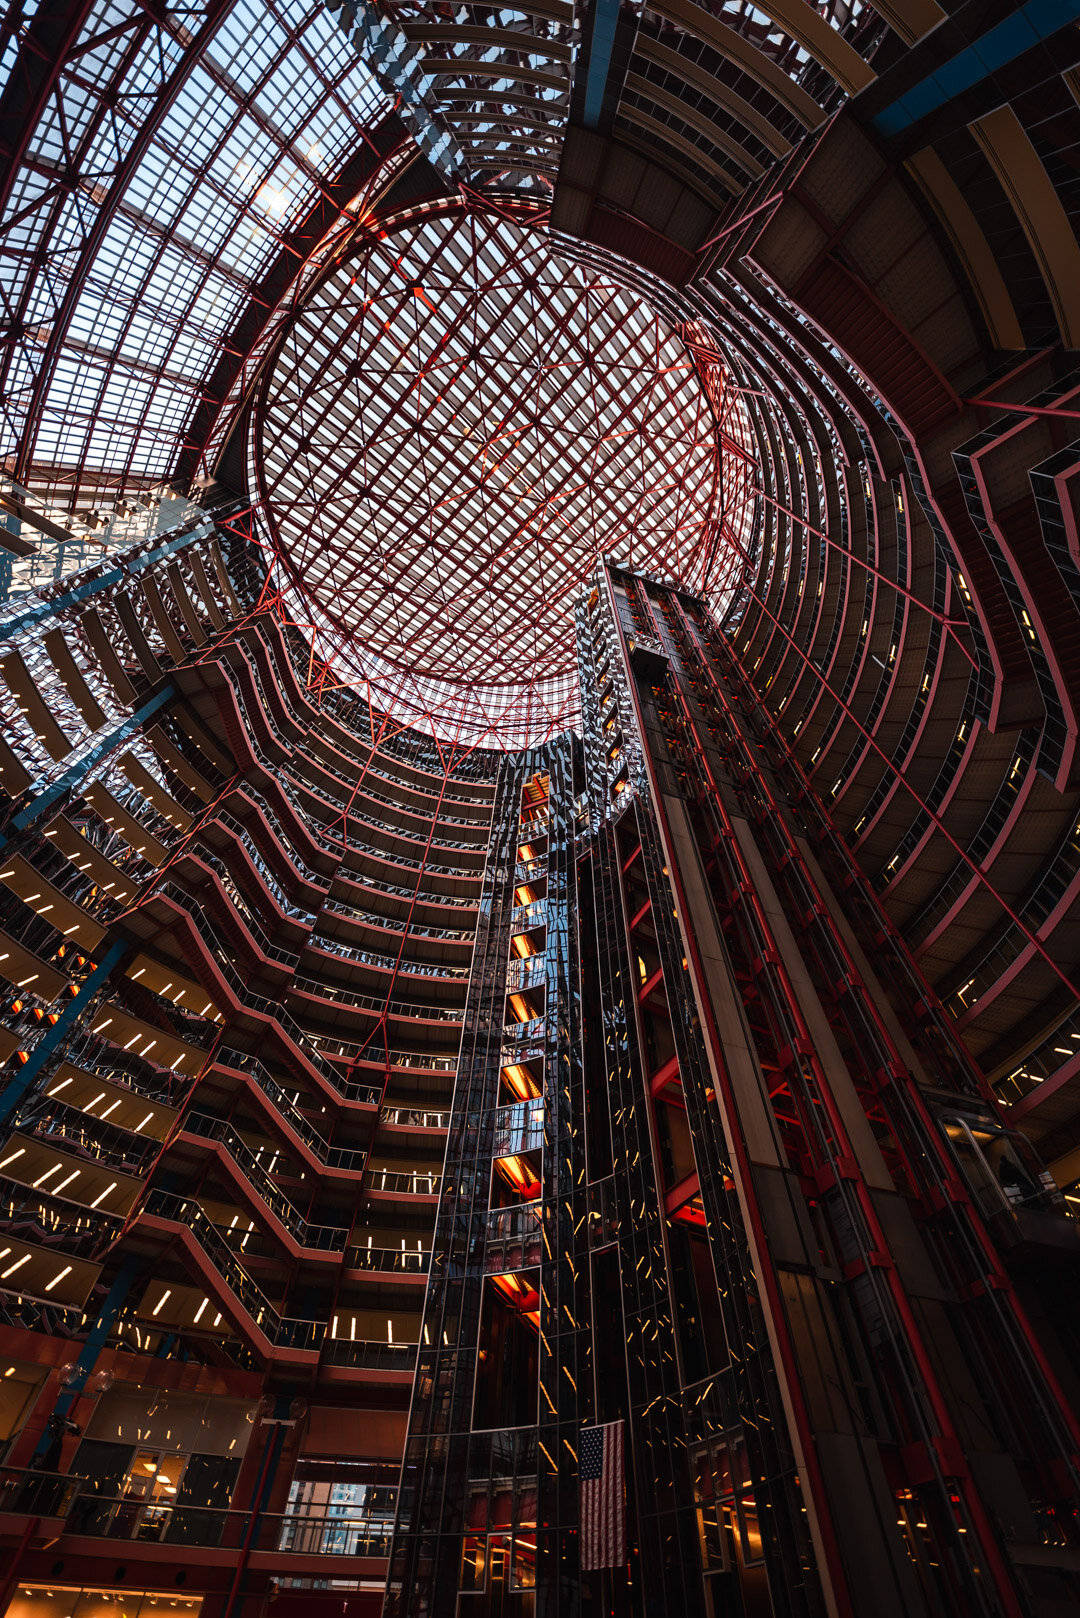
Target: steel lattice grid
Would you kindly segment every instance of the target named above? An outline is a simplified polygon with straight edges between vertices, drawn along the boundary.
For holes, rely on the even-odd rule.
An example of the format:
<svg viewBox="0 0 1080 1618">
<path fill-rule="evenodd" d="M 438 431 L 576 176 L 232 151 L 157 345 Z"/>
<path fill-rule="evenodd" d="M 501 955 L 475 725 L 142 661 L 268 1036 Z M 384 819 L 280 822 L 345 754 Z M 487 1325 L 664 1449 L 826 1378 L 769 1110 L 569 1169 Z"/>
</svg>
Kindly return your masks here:
<svg viewBox="0 0 1080 1618">
<path fill-rule="evenodd" d="M 675 326 L 615 277 L 558 257 L 542 234 L 499 217 L 472 213 L 428 219 L 369 246 L 326 280 L 289 331 L 263 386 L 250 447 L 251 482 L 293 613 L 320 631 L 320 649 L 349 675 L 389 689 L 410 714 L 459 723 L 461 705 L 474 709 L 468 728 L 515 746 L 577 718 L 571 604 L 602 552 L 694 589 L 715 574 L 723 491 L 716 393 Z"/>
</svg>

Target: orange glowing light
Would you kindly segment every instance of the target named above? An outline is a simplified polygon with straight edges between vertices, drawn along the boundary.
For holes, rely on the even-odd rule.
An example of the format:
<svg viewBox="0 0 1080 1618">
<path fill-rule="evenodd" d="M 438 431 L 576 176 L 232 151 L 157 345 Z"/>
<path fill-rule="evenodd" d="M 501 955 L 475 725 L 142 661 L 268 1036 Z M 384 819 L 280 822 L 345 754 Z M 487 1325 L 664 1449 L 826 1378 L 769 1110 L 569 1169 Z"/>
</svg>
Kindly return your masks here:
<svg viewBox="0 0 1080 1618">
<path fill-rule="evenodd" d="M 531 1021 L 534 1014 L 523 996 L 515 993 L 510 995 L 510 1004 L 518 1021 L 524 1023 Z"/>
<path fill-rule="evenodd" d="M 510 1064 L 502 1068 L 503 1078 L 510 1090 L 520 1099 L 535 1099 L 540 1093 L 539 1087 L 529 1070 L 520 1064 Z"/>
</svg>

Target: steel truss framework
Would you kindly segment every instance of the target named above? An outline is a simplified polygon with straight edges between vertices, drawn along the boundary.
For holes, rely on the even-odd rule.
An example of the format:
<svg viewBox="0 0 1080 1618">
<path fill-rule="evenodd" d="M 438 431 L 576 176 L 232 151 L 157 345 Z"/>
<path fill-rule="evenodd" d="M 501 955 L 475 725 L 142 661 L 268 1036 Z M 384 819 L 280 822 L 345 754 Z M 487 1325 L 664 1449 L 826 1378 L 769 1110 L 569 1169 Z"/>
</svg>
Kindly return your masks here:
<svg viewBox="0 0 1080 1618">
<path fill-rule="evenodd" d="M 567 727 L 577 714 L 571 631 L 572 600 L 602 552 L 727 601 L 737 568 L 722 525 L 743 521 L 750 454 L 718 421 L 738 400 L 724 393 L 721 357 L 693 330 L 681 331 L 610 272 L 560 258 L 541 233 L 497 215 L 455 211 L 372 241 L 326 278 L 282 339 L 254 412 L 248 475 L 284 580 L 283 597 L 313 623 L 344 670 L 395 687 L 410 716 L 450 716 L 463 704 L 469 733 L 511 745 Z M 723 464 L 735 457 L 731 486 L 739 510 L 731 510 Z"/>
<path fill-rule="evenodd" d="M 836 143 L 860 112 L 831 116 L 856 91 L 882 96 L 897 48 L 921 39 L 921 3 L 782 8 L 729 0 L 708 9 L 642 6 L 614 60 L 607 111 L 624 160 L 595 200 L 623 195 L 628 220 L 645 222 L 645 257 L 671 224 L 702 250 L 678 293 L 658 281 L 690 266 L 650 257 L 657 306 L 676 320 L 700 319 L 745 393 L 759 467 L 757 526 L 735 540 L 748 555 L 738 606 L 726 619 L 748 675 L 1004 1093 L 1064 1149 L 1080 1019 L 1055 967 L 1074 960 L 1077 903 L 1076 561 L 1062 469 L 1041 429 L 1070 431 L 1075 385 L 1029 357 L 1016 371 L 994 371 L 983 337 L 1036 352 L 1075 331 L 1058 306 L 1079 277 L 1038 262 L 1020 238 L 1042 230 L 969 145 L 934 144 L 941 184 L 959 189 L 987 248 L 967 278 L 996 265 L 1003 324 L 971 331 L 972 398 L 912 338 L 923 312 L 955 308 L 953 279 L 908 274 L 914 241 L 903 228 L 866 229 L 885 179 L 869 167 L 855 200 L 833 182 Z M 94 512 L 211 470 L 280 333 L 362 220 L 386 227 L 385 189 L 415 162 L 416 147 L 328 8 L 314 0 L 211 0 L 163 9 L 122 0 L 9 0 L 0 20 L 0 398 L 5 470 L 59 529 L 57 577 L 103 543 Z M 570 103 L 590 74 L 596 18 L 575 19 L 564 0 L 499 12 L 443 0 L 402 0 L 393 23 L 417 55 L 427 103 L 467 154 L 460 200 L 516 217 L 552 204 L 559 250 L 613 273 L 616 246 L 635 243 L 560 214 L 550 185 L 581 131 Z M 1060 72 L 1010 100 L 1034 166 L 1073 219 L 1075 204 L 1053 150 L 1075 145 L 1076 102 Z M 761 225 L 803 218 L 833 243 L 812 286 L 750 253 Z M 1017 465 L 1021 445 L 1038 472 L 1005 509 L 1023 515 L 1022 543 L 1001 545 L 982 467 L 995 460 Z M 973 435 L 964 477 L 927 478 L 917 443 L 953 416 Z M 642 157 L 685 185 L 671 219 L 653 217 L 635 190 Z M 321 690 L 340 680 L 323 642 L 312 665 Z M 457 722 L 416 707 L 400 714 L 452 736 Z M 1007 910 L 953 848 L 955 837 L 986 872 Z M 275 582 L 266 603 L 310 622 Z M 372 700 L 397 703 L 397 675 L 386 673 Z M 1053 42 L 1063 64 L 1074 47 L 1064 28 Z M 1013 923 L 1009 912 L 1027 917 L 1040 949 Z M 643 286 L 651 272 L 626 268 L 626 284 Z M 107 547 L 134 537 L 109 524 Z M 987 807 L 969 825 L 972 797 Z"/>
</svg>

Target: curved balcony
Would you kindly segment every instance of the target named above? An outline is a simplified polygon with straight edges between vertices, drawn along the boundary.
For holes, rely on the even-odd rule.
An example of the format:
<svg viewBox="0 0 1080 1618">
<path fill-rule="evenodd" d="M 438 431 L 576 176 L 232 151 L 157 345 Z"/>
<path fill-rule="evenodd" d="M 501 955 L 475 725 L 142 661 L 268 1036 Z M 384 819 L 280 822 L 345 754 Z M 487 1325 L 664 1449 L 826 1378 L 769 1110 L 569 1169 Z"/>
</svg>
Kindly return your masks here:
<svg viewBox="0 0 1080 1618">
<path fill-rule="evenodd" d="M 395 974 L 399 977 L 425 977 L 449 984 L 467 985 L 470 975 L 470 967 L 423 961 L 386 955 L 362 946 L 351 946 L 322 934 L 310 936 L 306 948 L 315 952 L 331 963 L 350 962 L 371 967 L 380 972 Z"/>
<path fill-rule="evenodd" d="M 295 1097 L 290 1095 L 255 1055 L 222 1046 L 215 1054 L 211 1068 L 226 1069 L 251 1081 L 251 1086 L 269 1105 L 269 1111 L 295 1137 L 301 1151 L 306 1149 L 321 1171 L 357 1173 L 362 1171 L 366 1157 L 366 1148 L 337 1147 L 325 1139 L 301 1110 Z M 332 1089 L 342 1104 L 362 1107 L 373 1116 L 381 1098 L 381 1088 L 342 1078 Z"/>
<path fill-rule="evenodd" d="M 457 1053 L 435 1053 L 428 1050 L 389 1048 L 384 1052 L 372 1044 L 371 1040 L 351 1040 L 329 1031 L 315 1031 L 308 1035 L 311 1044 L 316 1047 L 325 1058 L 355 1066 L 371 1067 L 380 1072 L 410 1073 L 419 1076 L 438 1076 L 443 1079 L 453 1077 L 457 1068 Z"/>
<path fill-rule="evenodd" d="M 268 722 L 280 745 L 303 759 L 313 769 L 333 777 L 351 794 L 366 790 L 366 776 L 371 773 L 369 761 L 373 746 L 372 734 L 353 737 L 338 720 L 328 727 L 325 704 L 316 707 L 306 696 L 296 670 L 275 639 L 259 632 L 264 626 L 249 625 L 225 652 L 238 654 L 244 668 L 250 673 Z M 448 798 L 446 792 L 432 794 L 418 784 L 410 789 L 418 795 Z M 321 757 L 311 750 L 315 736 L 318 744 L 333 754 L 333 758 Z M 408 783 L 385 775 L 388 785 L 401 790 L 410 790 Z M 345 749 L 338 748 L 331 739 L 331 728 L 340 731 Z M 477 797 L 459 794 L 455 801 L 468 805 L 477 804 Z M 298 736 L 291 741 L 285 736 L 284 726 L 294 726 Z M 462 824 L 476 825 L 475 819 L 455 816 Z M 396 810 L 402 806 L 392 798 L 388 800 Z M 402 762 L 404 769 L 415 768 Z"/>
<path fill-rule="evenodd" d="M 147 897 L 147 903 L 163 903 L 173 910 L 175 918 L 180 920 L 211 975 L 217 980 L 214 992 L 215 1000 L 233 1001 L 232 1012 L 248 1012 L 272 1025 L 317 1083 L 337 1089 L 337 1075 L 326 1065 L 318 1049 L 287 1010 L 280 1003 L 250 991 L 230 957 L 220 936 L 209 920 L 204 909 L 179 887 L 167 881 Z"/>
<path fill-rule="evenodd" d="M 435 1109 L 398 1105 L 394 1104 L 383 1108 L 379 1115 L 378 1123 L 389 1127 L 406 1129 L 419 1132 L 442 1133 L 448 1130 L 452 1114 L 449 1109 Z"/>
<path fill-rule="evenodd" d="M 346 790 L 351 815 L 355 810 L 358 800 L 365 800 L 376 806 L 374 818 L 378 819 L 378 807 L 382 806 L 395 817 L 404 815 L 421 823 L 414 834 L 425 840 L 434 819 L 436 825 L 470 829 L 476 832 L 476 837 L 451 846 L 465 846 L 477 849 L 486 841 L 490 805 L 485 819 L 452 814 L 445 811 L 446 794 L 433 794 L 430 806 L 414 806 L 404 801 L 392 791 L 380 792 L 371 786 L 370 779 L 375 773 L 368 761 L 359 759 L 353 776 L 311 753 L 312 739 L 310 733 L 295 748 L 293 757 L 315 770 L 329 775 Z M 391 777 L 379 776 L 388 786 L 402 793 L 408 793 L 411 789 L 394 782 Z M 364 810 L 363 814 L 366 818 L 371 812 Z"/>
<path fill-rule="evenodd" d="M 418 1025 L 460 1025 L 464 1017 L 464 1007 L 427 1005 L 423 1006 L 356 991 L 351 986 L 307 977 L 295 976 L 286 989 L 288 996 L 301 995 L 309 999 L 320 1000 L 364 1014 L 372 1014 Z"/>
<path fill-rule="evenodd" d="M 160 1221 L 201 1263 L 202 1273 L 220 1306 L 255 1350 L 269 1357 L 278 1349 L 308 1362 L 317 1354 L 327 1331 L 324 1321 L 283 1316 L 249 1274 L 210 1219 L 193 1199 L 151 1186 L 135 1219 L 136 1226 L 148 1219 Z"/>
<path fill-rule="evenodd" d="M 141 1175 L 160 1147 L 160 1142 L 152 1137 L 146 1137 L 39 1093 L 14 1116 L 13 1126 L 44 1144 L 57 1146 L 73 1157 L 80 1157 L 113 1167 L 128 1175 Z"/>
<path fill-rule="evenodd" d="M 452 911 L 455 915 L 464 912 L 475 917 L 478 907 L 478 894 L 474 891 L 459 894 L 434 889 L 424 882 L 431 867 L 426 867 L 420 875 L 420 880 L 410 885 L 394 882 L 366 871 L 353 869 L 342 863 L 332 881 L 357 889 L 366 896 L 386 896 L 407 906 L 414 918 L 419 910 Z"/>
<path fill-rule="evenodd" d="M 323 904 L 323 912 L 339 916 L 345 921 L 383 931 L 396 931 L 391 924 L 392 918 L 362 909 L 329 896 Z M 475 937 L 474 929 L 455 929 L 422 924 L 413 920 L 408 923 L 408 934 L 409 938 L 428 939 L 442 943 L 459 944 L 471 948 Z M 399 936 L 405 931 L 403 926 L 395 929 Z"/>
<path fill-rule="evenodd" d="M 430 1262 L 430 1251 L 424 1250 L 351 1245 L 346 1251 L 344 1261 L 345 1269 L 375 1273 L 381 1276 L 394 1276 L 426 1279 Z"/>
<path fill-rule="evenodd" d="M 310 648 L 294 642 L 288 632 L 275 625 L 266 640 L 284 689 L 287 682 L 310 716 L 306 724 L 328 730 L 330 726 L 340 729 L 350 746 L 363 755 L 370 747 L 379 722 L 356 692 L 337 690 L 323 696 L 317 709 L 306 696 L 304 674 L 310 655 Z M 379 758 L 392 762 L 395 769 L 416 777 L 414 791 L 436 796 L 444 784 L 444 775 L 431 740 L 414 732 L 402 732 L 383 738 L 379 745 Z M 457 761 L 452 777 L 459 789 L 468 784 L 472 790 L 453 793 L 447 788 L 445 796 L 463 804 L 489 806 L 494 790 L 495 764 L 485 755 L 475 751 Z M 427 752 L 427 761 L 419 762 L 420 752 Z M 388 777 L 397 786 L 400 777 Z"/>
<path fill-rule="evenodd" d="M 387 1168 L 370 1170 L 365 1188 L 369 1194 L 378 1198 L 390 1197 L 432 1202 L 437 1201 L 441 1190 L 442 1174 L 434 1170 L 395 1170 Z"/>
<path fill-rule="evenodd" d="M 324 1364 L 336 1366 L 397 1373 L 411 1381 L 418 1351 L 418 1344 L 392 1344 L 379 1340 L 355 1340 L 327 1337 L 324 1344 L 322 1359 Z"/>
<path fill-rule="evenodd" d="M 307 793 L 323 805 L 329 805 L 336 813 L 321 815 L 321 829 L 327 842 L 337 842 L 351 851 L 366 852 L 407 867 L 421 863 L 428 869 L 464 877 L 480 877 L 486 855 L 486 844 L 439 835 L 438 827 L 417 830 L 415 835 L 357 807 L 354 797 L 341 797 L 298 777 L 288 768 L 282 772 L 285 783 L 296 792 Z M 446 866 L 442 857 L 448 852 L 462 856 L 455 866 Z M 332 829 L 339 820 L 346 826 L 344 835 Z M 429 847 L 436 856 L 428 861 L 424 856 Z"/>
<path fill-rule="evenodd" d="M 397 835 L 409 840 L 409 833 L 395 832 L 380 816 L 356 807 L 357 794 L 364 790 L 359 776 L 366 773 L 363 760 L 358 760 L 356 776 L 321 763 L 304 750 L 310 727 L 297 724 L 298 738 L 285 735 L 255 663 L 235 641 L 213 663 L 232 692 L 243 732 L 242 741 L 255 760 L 276 777 L 280 766 L 300 760 L 327 778 L 317 782 L 291 776 L 293 789 L 308 793 L 330 810 L 321 817 L 324 836 L 330 842 L 343 842 L 340 834 L 329 829 L 345 814 L 385 835 Z M 483 855 L 485 823 L 439 814 L 435 822 L 475 826 L 479 836 L 470 839 L 438 838 L 439 847 L 457 848 L 465 854 Z M 242 675 L 229 658 L 234 656 L 251 678 L 253 702 L 242 689 Z M 432 818 L 430 814 L 413 815 L 426 823 L 413 840 L 426 844 Z M 270 760 L 259 738 L 260 733 L 281 755 L 278 767 Z M 410 813 L 409 808 L 390 797 L 383 799 L 395 814 Z M 340 793 L 331 782 L 337 782 L 345 791 Z"/>
<path fill-rule="evenodd" d="M 201 828 L 198 839 L 204 843 L 209 834 L 220 828 L 225 830 L 241 845 L 259 881 L 261 889 L 269 893 L 282 917 L 306 930 L 313 924 L 317 910 L 295 903 L 273 873 L 269 864 L 246 829 L 226 810 L 218 808 L 212 820 Z"/>
<path fill-rule="evenodd" d="M 288 877 L 297 877 L 316 891 L 317 903 L 321 903 L 332 877 L 328 874 L 320 872 L 306 862 L 298 852 L 286 833 L 279 817 L 267 798 L 251 780 L 243 780 L 227 801 L 233 803 L 248 804 L 260 814 L 270 832 L 274 844 L 281 853 Z M 233 818 L 227 811 L 219 810 L 216 819 L 229 826 Z M 214 827 L 212 821 L 207 829 Z"/>
<path fill-rule="evenodd" d="M 308 1221 L 279 1188 L 257 1154 L 228 1121 L 193 1111 L 182 1118 L 178 1140 L 185 1136 L 221 1147 L 235 1166 L 234 1182 L 245 1200 L 249 1192 L 262 1206 L 264 1220 L 276 1234 L 291 1238 L 290 1246 L 298 1250 L 292 1256 L 304 1257 L 310 1262 L 315 1256 L 339 1259 L 348 1239 L 349 1227 L 317 1224 Z"/>
<path fill-rule="evenodd" d="M 226 898 L 225 912 L 227 926 L 237 916 L 262 957 L 262 965 L 268 969 L 277 969 L 286 975 L 294 971 L 299 962 L 300 951 L 273 942 L 252 906 L 241 892 L 223 860 L 209 849 L 201 848 L 196 852 L 193 848 L 186 851 L 177 862 L 177 866 L 188 866 L 185 875 L 190 875 L 192 866 L 197 873 L 200 868 L 213 874 Z"/>
</svg>

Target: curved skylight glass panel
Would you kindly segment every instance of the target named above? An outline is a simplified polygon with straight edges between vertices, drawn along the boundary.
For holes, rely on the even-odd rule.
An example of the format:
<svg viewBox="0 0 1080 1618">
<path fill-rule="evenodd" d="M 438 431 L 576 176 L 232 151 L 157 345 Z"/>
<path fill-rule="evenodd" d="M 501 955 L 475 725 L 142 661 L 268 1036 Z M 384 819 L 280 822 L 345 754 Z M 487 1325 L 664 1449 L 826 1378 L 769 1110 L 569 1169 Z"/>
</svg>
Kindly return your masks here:
<svg viewBox="0 0 1080 1618">
<path fill-rule="evenodd" d="M 231 5 L 159 12 L 129 0 L 96 0 L 43 111 L 1 215 L 5 317 L 17 336 L 1 353 L 0 453 L 7 473 L 59 512 L 111 505 L 118 491 L 151 487 L 169 478 L 203 383 L 284 234 L 305 212 L 390 104 L 322 4 L 298 0 L 237 0 Z"/>
<path fill-rule="evenodd" d="M 367 681 L 408 719 L 479 741 L 516 745 L 572 723 L 576 713 L 572 619 L 573 602 L 600 554 L 699 589 L 716 555 L 723 491 L 715 406 L 707 379 L 674 325 L 612 275 L 558 255 L 544 235 L 492 215 L 453 215 L 426 220 L 372 243 L 322 282 L 284 338 L 253 415 L 249 476 L 293 613 L 317 631 L 321 651 L 347 675 Z"/>
</svg>

